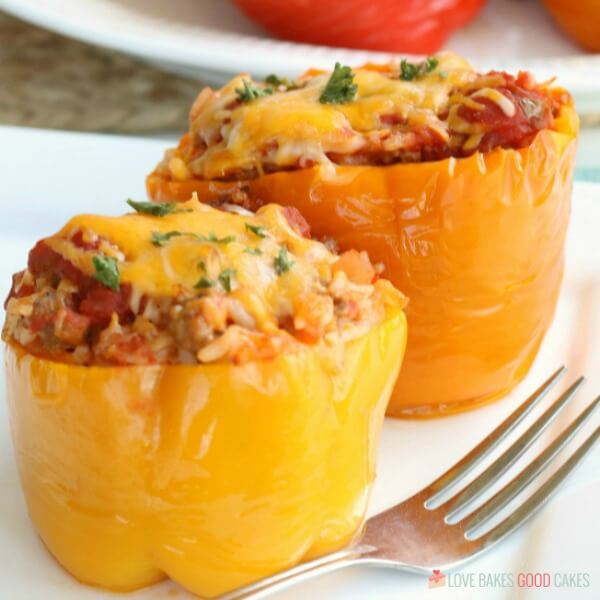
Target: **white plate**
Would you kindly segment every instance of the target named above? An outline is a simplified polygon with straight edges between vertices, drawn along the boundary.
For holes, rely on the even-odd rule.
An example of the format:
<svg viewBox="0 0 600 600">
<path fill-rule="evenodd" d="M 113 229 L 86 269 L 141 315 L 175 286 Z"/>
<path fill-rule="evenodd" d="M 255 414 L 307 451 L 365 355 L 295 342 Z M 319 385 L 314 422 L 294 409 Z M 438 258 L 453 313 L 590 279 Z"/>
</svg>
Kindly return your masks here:
<svg viewBox="0 0 600 600">
<path fill-rule="evenodd" d="M 379 474 L 370 507 L 371 515 L 407 497 L 441 473 L 486 434 L 560 364 L 567 364 L 571 370 L 568 380 L 585 371 L 591 380 L 574 403 L 543 438 L 546 442 L 561 430 L 565 422 L 600 391 L 600 248 L 596 225 L 600 222 L 600 186 L 577 185 L 568 245 L 566 275 L 556 318 L 530 374 L 516 392 L 500 402 L 467 414 L 425 422 L 387 420 L 384 426 L 379 463 Z M 25 266 L 27 251 L 39 237 L 55 232 L 74 212 L 89 211 L 117 214 L 125 210 L 126 197 L 143 198 L 143 178 L 164 149 L 164 141 L 62 133 L 0 127 L 3 151 L 0 169 L 2 218 L 0 222 L 0 294 L 4 297 L 8 290 L 10 274 Z M 600 597 L 600 451 L 600 446 L 583 464 L 549 506 L 520 531 L 461 572 L 476 574 L 512 573 L 515 577 L 521 571 L 568 572 L 590 572 L 594 588 L 567 590 L 563 597 L 573 600 Z M 58 567 L 37 538 L 28 519 L 13 460 L 4 400 L 0 404 L 0 600 L 158 600 L 172 594 L 179 600 L 190 597 L 170 582 L 130 595 L 114 595 L 80 585 Z M 429 597 L 426 578 L 371 569 L 354 569 L 318 580 L 275 598 L 329 600 L 408 600 Z M 460 588 L 432 591 L 436 599 L 514 599 L 517 588 Z M 544 590 L 541 599 L 552 598 L 561 591 L 555 588 Z M 532 598 L 524 589 L 520 598 Z"/>
<path fill-rule="evenodd" d="M 286 42 L 271 39 L 241 14 L 229 0 L 72 0 L 0 0 L 0 8 L 45 27 L 88 42 L 116 49 L 159 63 L 172 70 L 185 73 L 209 83 L 220 84 L 236 73 L 247 72 L 261 78 L 273 72 L 294 77 L 311 65 L 330 68 L 336 60 L 348 64 L 359 64 L 369 60 L 390 60 L 389 54 L 337 49 Z M 451 37 L 446 46 L 465 55 L 481 68 L 504 68 L 515 73 L 520 69 L 530 69 L 542 80 L 557 75 L 561 84 L 570 89 L 575 96 L 580 112 L 600 112 L 600 55 L 585 54 L 558 30 L 537 0 L 489 0 L 488 4 L 474 22 Z"/>
</svg>

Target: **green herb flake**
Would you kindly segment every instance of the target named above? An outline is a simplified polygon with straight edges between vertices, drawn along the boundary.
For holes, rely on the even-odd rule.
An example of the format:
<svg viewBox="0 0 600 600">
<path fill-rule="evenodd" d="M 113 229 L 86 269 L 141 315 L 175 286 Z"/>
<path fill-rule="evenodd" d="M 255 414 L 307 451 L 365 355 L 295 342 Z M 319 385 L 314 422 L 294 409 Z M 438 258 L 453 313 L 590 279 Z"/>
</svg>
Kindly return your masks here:
<svg viewBox="0 0 600 600">
<path fill-rule="evenodd" d="M 417 63 L 411 63 L 403 59 L 400 64 L 400 79 L 406 81 L 411 81 L 420 78 L 433 71 L 438 66 L 439 60 L 434 57 L 427 57 L 424 61 Z"/>
<path fill-rule="evenodd" d="M 337 62 L 334 69 L 319 98 L 319 102 L 323 104 L 337 104 L 351 101 L 355 99 L 358 88 L 353 82 L 354 78 L 354 74 L 351 68 L 347 66 L 342 66 Z"/>
<path fill-rule="evenodd" d="M 236 274 L 236 270 L 228 268 L 222 271 L 218 277 L 219 281 L 226 292 L 231 292 L 231 287 L 232 279 Z"/>
<path fill-rule="evenodd" d="M 92 260 L 95 271 L 94 276 L 95 279 L 107 287 L 114 291 L 119 291 L 120 287 L 120 275 L 117 261 L 115 258 L 102 255 L 95 255 Z"/>
<path fill-rule="evenodd" d="M 291 269 L 294 263 L 289 257 L 287 249 L 285 246 L 281 246 L 278 255 L 275 257 L 273 265 L 275 270 L 278 275 L 282 275 Z"/>
<path fill-rule="evenodd" d="M 205 273 L 207 272 L 206 265 L 206 263 L 202 260 L 198 262 L 198 268 Z"/>
<path fill-rule="evenodd" d="M 179 231 L 174 230 L 164 233 L 157 231 L 152 232 L 152 236 L 151 240 L 154 245 L 159 246 L 163 246 L 174 237 L 178 237 L 184 235 L 183 233 Z"/>
<path fill-rule="evenodd" d="M 126 203 L 138 213 L 161 217 L 174 212 L 177 205 L 171 202 L 161 203 L 157 203 L 142 201 L 135 201 L 129 198 Z"/>
<path fill-rule="evenodd" d="M 255 99 L 269 95 L 273 93 L 272 89 L 268 87 L 266 88 L 262 88 L 258 87 L 245 78 L 242 82 L 243 88 L 236 88 L 235 90 L 239 100 L 243 102 L 250 102 Z"/>
<path fill-rule="evenodd" d="M 199 235 L 191 232 L 171 231 L 164 233 L 156 231 L 152 233 L 152 244 L 159 246 L 163 246 L 174 237 L 185 236 L 191 237 L 203 242 L 207 242 L 225 244 L 235 241 L 235 236 L 228 236 L 220 238 L 211 232 L 208 236 Z"/>
<path fill-rule="evenodd" d="M 436 58 L 431 56 L 426 58 L 425 63 L 425 69 L 427 73 L 433 71 L 439 64 L 439 60 Z"/>
<path fill-rule="evenodd" d="M 266 84 L 277 90 L 282 88 L 286 91 L 295 89 L 299 88 L 296 82 L 285 77 L 280 77 L 275 74 L 270 74 L 264 80 Z"/>
<path fill-rule="evenodd" d="M 264 227 L 255 225 L 249 223 L 245 223 L 245 228 L 249 231 L 253 233 L 257 236 L 261 238 L 265 238 L 266 236 L 266 230 Z"/>
<path fill-rule="evenodd" d="M 216 234 L 211 232 L 208 236 L 196 236 L 203 241 L 207 241 L 213 243 L 228 244 L 236 240 L 236 237 L 232 235 L 221 238 L 217 237 Z"/>
<path fill-rule="evenodd" d="M 213 287 L 215 285 L 215 281 L 210 279 L 206 276 L 202 276 L 194 286 L 194 288 L 199 289 L 205 289 Z"/>
<path fill-rule="evenodd" d="M 400 79 L 406 81 L 410 81 L 416 79 L 418 71 L 418 66 L 403 59 L 400 64 Z"/>
<path fill-rule="evenodd" d="M 252 247 L 248 247 L 244 249 L 244 253 L 245 253 L 258 256 L 263 254 L 260 248 L 256 247 L 250 248 Z"/>
<path fill-rule="evenodd" d="M 520 105 L 528 119 L 533 119 L 541 117 L 543 115 L 544 107 L 542 103 L 532 99 L 524 97 L 519 99 Z"/>
</svg>

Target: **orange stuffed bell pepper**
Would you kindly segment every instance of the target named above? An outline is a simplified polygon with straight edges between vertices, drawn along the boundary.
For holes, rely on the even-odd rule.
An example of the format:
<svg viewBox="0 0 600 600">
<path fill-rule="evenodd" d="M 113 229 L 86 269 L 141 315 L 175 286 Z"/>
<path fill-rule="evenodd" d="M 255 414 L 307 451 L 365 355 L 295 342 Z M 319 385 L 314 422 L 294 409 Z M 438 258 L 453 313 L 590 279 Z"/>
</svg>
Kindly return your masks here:
<svg viewBox="0 0 600 600">
<path fill-rule="evenodd" d="M 294 82 L 270 78 L 267 84 L 257 84 L 242 75 L 219 91 L 203 90 L 191 111 L 191 129 L 146 180 L 149 194 L 154 200 L 183 199 L 195 190 L 203 201 L 216 202 L 220 198 L 250 206 L 282 197 L 303 213 L 317 237 L 334 238 L 341 249 L 354 248 L 367 251 L 371 259 L 385 266 L 384 274 L 411 299 L 406 311 L 409 324 L 408 347 L 400 378 L 393 393 L 388 414 L 414 417 L 447 414 L 480 405 L 509 392 L 526 374 L 552 318 L 561 282 L 578 122 L 571 98 L 564 90 L 537 83 L 530 74 L 480 73 L 453 54 L 443 54 L 418 63 L 403 61 L 395 65 L 371 65 L 353 70 L 337 65 L 333 73 L 311 71 Z"/>
<path fill-rule="evenodd" d="M 57 234 L 38 243 L 30 253 L 28 268 L 14 277 L 4 329 L 10 420 L 20 475 L 31 518 L 50 553 L 81 582 L 116 590 L 132 590 L 169 577 L 202 597 L 211 597 L 347 544 L 360 529 L 374 475 L 378 436 L 389 396 L 400 366 L 405 344 L 404 298 L 388 281 L 378 278 L 366 255 L 351 251 L 338 257 L 320 243 L 303 237 L 304 223 L 295 210 L 270 205 L 243 215 L 218 211 L 194 200 L 182 205 L 131 203 L 139 213 L 116 218 L 85 215 L 75 217 Z"/>
</svg>

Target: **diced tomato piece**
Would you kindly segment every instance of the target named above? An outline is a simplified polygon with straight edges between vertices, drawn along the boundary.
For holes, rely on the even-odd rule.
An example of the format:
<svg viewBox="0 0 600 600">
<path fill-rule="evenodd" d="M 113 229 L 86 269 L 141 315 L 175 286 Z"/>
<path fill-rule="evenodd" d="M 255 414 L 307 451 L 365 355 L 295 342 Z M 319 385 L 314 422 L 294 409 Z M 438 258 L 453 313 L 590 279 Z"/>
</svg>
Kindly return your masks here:
<svg viewBox="0 0 600 600">
<path fill-rule="evenodd" d="M 75 312 L 69 309 L 62 309 L 56 314 L 54 332 L 56 337 L 69 344 L 76 345 L 81 344 L 84 340 L 86 334 L 91 324 L 91 319 L 84 315 Z"/>
<path fill-rule="evenodd" d="M 381 115 L 379 119 L 382 124 L 394 126 L 395 125 L 400 125 L 405 124 L 409 121 L 405 115 L 398 113 L 391 113 L 389 114 L 385 114 Z"/>
<path fill-rule="evenodd" d="M 306 344 L 313 345 L 319 342 L 321 338 L 320 333 L 322 332 L 317 332 L 309 330 L 303 329 L 301 330 L 295 330 L 292 332 L 295 338 L 302 343 Z"/>
<path fill-rule="evenodd" d="M 132 319 L 133 315 L 130 309 L 128 301 L 130 290 L 130 286 L 126 285 L 122 285 L 120 290 L 116 292 L 103 287 L 92 289 L 82 300 L 79 305 L 79 312 L 84 315 L 90 318 L 94 325 L 99 325 L 106 326 L 110 321 L 112 314 L 115 313 L 119 316 L 120 321 L 127 321 Z"/>
<path fill-rule="evenodd" d="M 530 90 L 534 89 L 536 82 L 534 76 L 530 72 L 526 71 L 519 71 L 516 81 L 517 85 L 526 90 Z"/>
<path fill-rule="evenodd" d="M 340 271 L 345 272 L 349 280 L 354 283 L 363 285 L 370 284 L 376 277 L 376 273 L 374 268 L 366 255 L 354 249 L 350 249 L 342 254 L 332 266 L 333 273 Z"/>
<path fill-rule="evenodd" d="M 29 329 L 33 334 L 37 333 L 47 327 L 51 325 L 54 321 L 54 315 L 50 313 L 46 313 L 32 316 L 29 321 Z"/>
<path fill-rule="evenodd" d="M 311 238 L 310 226 L 298 209 L 292 206 L 282 206 L 282 212 L 291 227 L 301 235 L 307 238 Z"/>
<path fill-rule="evenodd" d="M 476 149 L 471 147 L 470 152 L 477 150 L 487 152 L 497 147 L 501 147 L 518 149 L 527 146 L 540 130 L 550 127 L 553 117 L 553 102 L 551 98 L 534 89 L 523 89 L 513 77 L 504 74 L 508 81 L 506 86 L 495 88 L 512 103 L 515 108 L 514 115 L 507 115 L 498 104 L 489 98 L 479 96 L 475 98 L 478 103 L 485 107 L 479 111 L 463 105 L 459 111 L 459 115 L 464 119 L 470 122 L 484 124 L 486 132 Z"/>
<path fill-rule="evenodd" d="M 113 313 L 117 313 L 120 319 L 126 321 L 131 320 L 133 316 L 128 303 L 132 287 L 128 284 L 121 285 L 121 289 L 117 293 L 105 287 L 93 278 L 86 275 L 68 260 L 53 250 L 42 240 L 30 251 L 28 265 L 30 270 L 34 276 L 55 276 L 59 279 L 67 279 L 76 284 L 79 289 L 78 297 L 80 301 L 77 309 L 80 314 L 90 319 L 92 324 L 104 326 L 108 324 Z"/>
<path fill-rule="evenodd" d="M 67 279 L 79 286 L 84 276 L 82 272 L 69 261 L 49 247 L 44 240 L 40 240 L 29 253 L 28 263 L 28 267 L 34 276 L 49 275 L 55 275 L 60 279 Z"/>
<path fill-rule="evenodd" d="M 100 238 L 98 238 L 93 242 L 91 242 L 84 240 L 83 233 L 82 231 L 78 231 L 71 237 L 70 241 L 79 248 L 86 250 L 94 250 L 99 248 L 100 244 Z"/>
</svg>

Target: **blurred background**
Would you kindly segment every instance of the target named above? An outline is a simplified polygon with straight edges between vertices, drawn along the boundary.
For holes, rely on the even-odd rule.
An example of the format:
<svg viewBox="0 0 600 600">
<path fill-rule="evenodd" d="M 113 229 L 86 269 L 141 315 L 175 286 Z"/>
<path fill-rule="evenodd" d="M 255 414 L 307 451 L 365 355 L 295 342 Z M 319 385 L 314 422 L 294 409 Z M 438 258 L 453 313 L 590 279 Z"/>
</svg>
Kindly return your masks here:
<svg viewBox="0 0 600 600">
<path fill-rule="evenodd" d="M 387 60 L 398 55 L 427 55 L 446 48 L 461 52 L 481 69 L 531 70 L 540 80 L 554 76 L 574 94 L 583 125 L 577 175 L 581 179 L 600 181 L 600 0 L 265 0 L 37 0 L 0 0 L 0 124 L 169 138 L 176 138 L 186 128 L 189 106 L 203 85 L 218 85 L 242 70 L 260 78 L 272 72 L 287 76 L 297 75 L 308 66 L 331 67 L 336 60 L 352 65 L 371 60 Z"/>
</svg>

